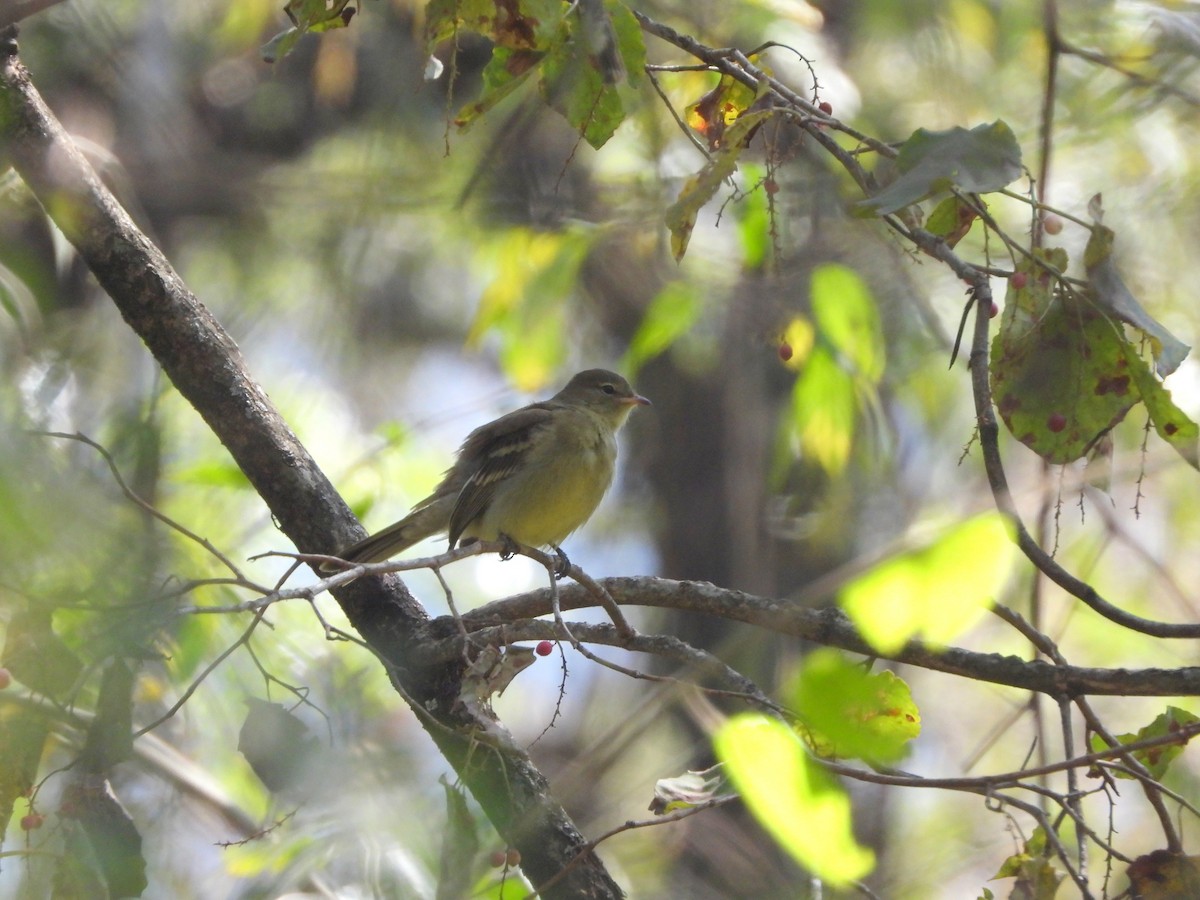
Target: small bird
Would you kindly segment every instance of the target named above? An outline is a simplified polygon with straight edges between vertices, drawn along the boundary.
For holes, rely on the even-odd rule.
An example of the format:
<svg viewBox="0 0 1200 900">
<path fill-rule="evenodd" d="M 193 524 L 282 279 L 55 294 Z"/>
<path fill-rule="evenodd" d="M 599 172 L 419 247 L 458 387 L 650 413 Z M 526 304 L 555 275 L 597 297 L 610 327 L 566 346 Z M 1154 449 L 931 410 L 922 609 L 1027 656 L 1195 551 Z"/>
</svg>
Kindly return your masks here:
<svg viewBox="0 0 1200 900">
<path fill-rule="evenodd" d="M 562 390 L 548 400 L 533 403 L 477 428 L 465 439 L 454 464 L 431 495 L 417 504 L 405 518 L 340 552 L 340 559 L 357 564 L 384 561 L 430 535 L 447 532 L 451 549 L 479 540 L 507 539 L 533 547 L 551 547 L 561 555 L 560 543 L 589 519 L 612 482 L 617 451 L 616 434 L 634 407 L 651 403 L 635 392 L 623 376 L 601 369 L 591 369 L 576 374 Z M 330 572 L 338 567 L 328 563 L 321 568 Z"/>
</svg>

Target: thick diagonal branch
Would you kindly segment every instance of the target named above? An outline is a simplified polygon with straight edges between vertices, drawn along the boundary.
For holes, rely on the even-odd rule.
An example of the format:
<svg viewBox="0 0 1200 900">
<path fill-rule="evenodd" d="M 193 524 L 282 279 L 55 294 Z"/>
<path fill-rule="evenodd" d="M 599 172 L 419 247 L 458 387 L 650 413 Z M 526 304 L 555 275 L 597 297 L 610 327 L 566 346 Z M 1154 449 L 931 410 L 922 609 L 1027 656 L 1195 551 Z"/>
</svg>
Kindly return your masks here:
<svg viewBox="0 0 1200 900">
<path fill-rule="evenodd" d="M 363 534 L 356 520 L 252 377 L 235 342 L 183 282 L 159 249 L 143 234 L 105 186 L 44 103 L 18 59 L 14 28 L 0 36 L 0 149 L 82 257 L 130 327 L 137 333 L 182 395 L 195 407 L 261 496 L 284 532 L 302 551 L 329 551 Z M 406 667 L 408 642 L 429 618 L 398 578 L 363 578 L 339 592 L 338 599 L 356 629 L 387 664 L 388 672 L 405 698 L 421 707 L 421 721 L 505 838 L 522 853 L 523 868 L 536 885 L 553 879 L 584 846 L 584 839 L 550 793 L 546 781 L 523 752 L 508 744 L 492 741 L 481 751 L 476 736 L 496 727 L 454 704 L 460 675 L 456 665 L 426 669 Z M 591 853 L 548 893 L 556 897 L 619 897 L 622 892 Z"/>
</svg>

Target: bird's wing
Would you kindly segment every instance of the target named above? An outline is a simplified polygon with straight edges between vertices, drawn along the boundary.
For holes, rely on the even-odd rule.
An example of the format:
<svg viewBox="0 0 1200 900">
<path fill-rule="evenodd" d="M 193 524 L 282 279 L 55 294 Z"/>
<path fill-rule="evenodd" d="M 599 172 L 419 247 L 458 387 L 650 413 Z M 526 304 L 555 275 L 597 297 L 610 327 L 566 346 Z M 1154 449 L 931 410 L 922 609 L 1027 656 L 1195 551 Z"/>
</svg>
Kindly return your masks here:
<svg viewBox="0 0 1200 900">
<path fill-rule="evenodd" d="M 461 447 L 459 461 L 471 461 L 473 465 L 458 495 L 450 520 L 448 531 L 450 546 L 454 547 L 466 528 L 486 511 L 498 485 L 522 466 L 538 432 L 549 424 L 553 408 L 549 403 L 536 403 L 510 413 L 471 433 Z"/>
</svg>

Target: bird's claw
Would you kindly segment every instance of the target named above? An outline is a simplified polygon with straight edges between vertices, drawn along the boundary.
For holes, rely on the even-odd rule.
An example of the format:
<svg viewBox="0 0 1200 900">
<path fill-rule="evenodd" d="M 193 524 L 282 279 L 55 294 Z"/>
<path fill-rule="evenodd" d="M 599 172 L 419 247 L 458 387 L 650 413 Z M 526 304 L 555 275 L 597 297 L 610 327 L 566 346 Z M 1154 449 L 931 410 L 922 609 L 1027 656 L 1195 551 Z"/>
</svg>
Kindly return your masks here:
<svg viewBox="0 0 1200 900">
<path fill-rule="evenodd" d="M 500 553 L 501 560 L 506 561 L 511 559 L 518 554 L 518 543 L 506 534 L 500 534 L 499 539 L 504 546 Z"/>
<path fill-rule="evenodd" d="M 552 545 L 552 548 L 557 558 L 553 570 L 554 577 L 559 580 L 566 576 L 571 566 L 571 563 L 566 553 L 558 545 Z"/>
</svg>

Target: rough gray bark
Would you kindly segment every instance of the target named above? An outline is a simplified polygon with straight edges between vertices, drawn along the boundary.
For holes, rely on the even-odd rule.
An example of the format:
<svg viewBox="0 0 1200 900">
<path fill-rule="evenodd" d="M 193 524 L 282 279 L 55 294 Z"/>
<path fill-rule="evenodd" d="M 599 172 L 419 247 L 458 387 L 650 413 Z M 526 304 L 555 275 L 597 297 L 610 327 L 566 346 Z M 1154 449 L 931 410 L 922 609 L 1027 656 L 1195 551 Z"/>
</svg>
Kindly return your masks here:
<svg viewBox="0 0 1200 900">
<path fill-rule="evenodd" d="M 235 342 L 183 282 L 157 247 L 144 235 L 104 185 L 39 96 L 18 56 L 15 27 L 0 36 L 0 158 L 13 166 L 87 264 L 129 325 L 138 334 L 181 394 L 195 407 L 257 490 L 285 534 L 303 551 L 326 552 L 363 535 L 362 528 L 249 372 Z M 500 834 L 522 853 L 522 869 L 537 886 L 558 877 L 584 848 L 584 838 L 550 792 L 548 782 L 517 747 L 491 741 L 483 748 L 475 737 L 492 725 L 456 704 L 461 673 L 459 664 L 422 668 L 410 666 L 410 642 L 429 618 L 398 577 L 362 579 L 336 593 L 353 626 L 379 655 L 404 699 L 413 705 L 429 734 L 483 807 Z M 623 894 L 594 854 L 589 852 L 543 894 L 549 898 L 617 898 Z"/>
</svg>

